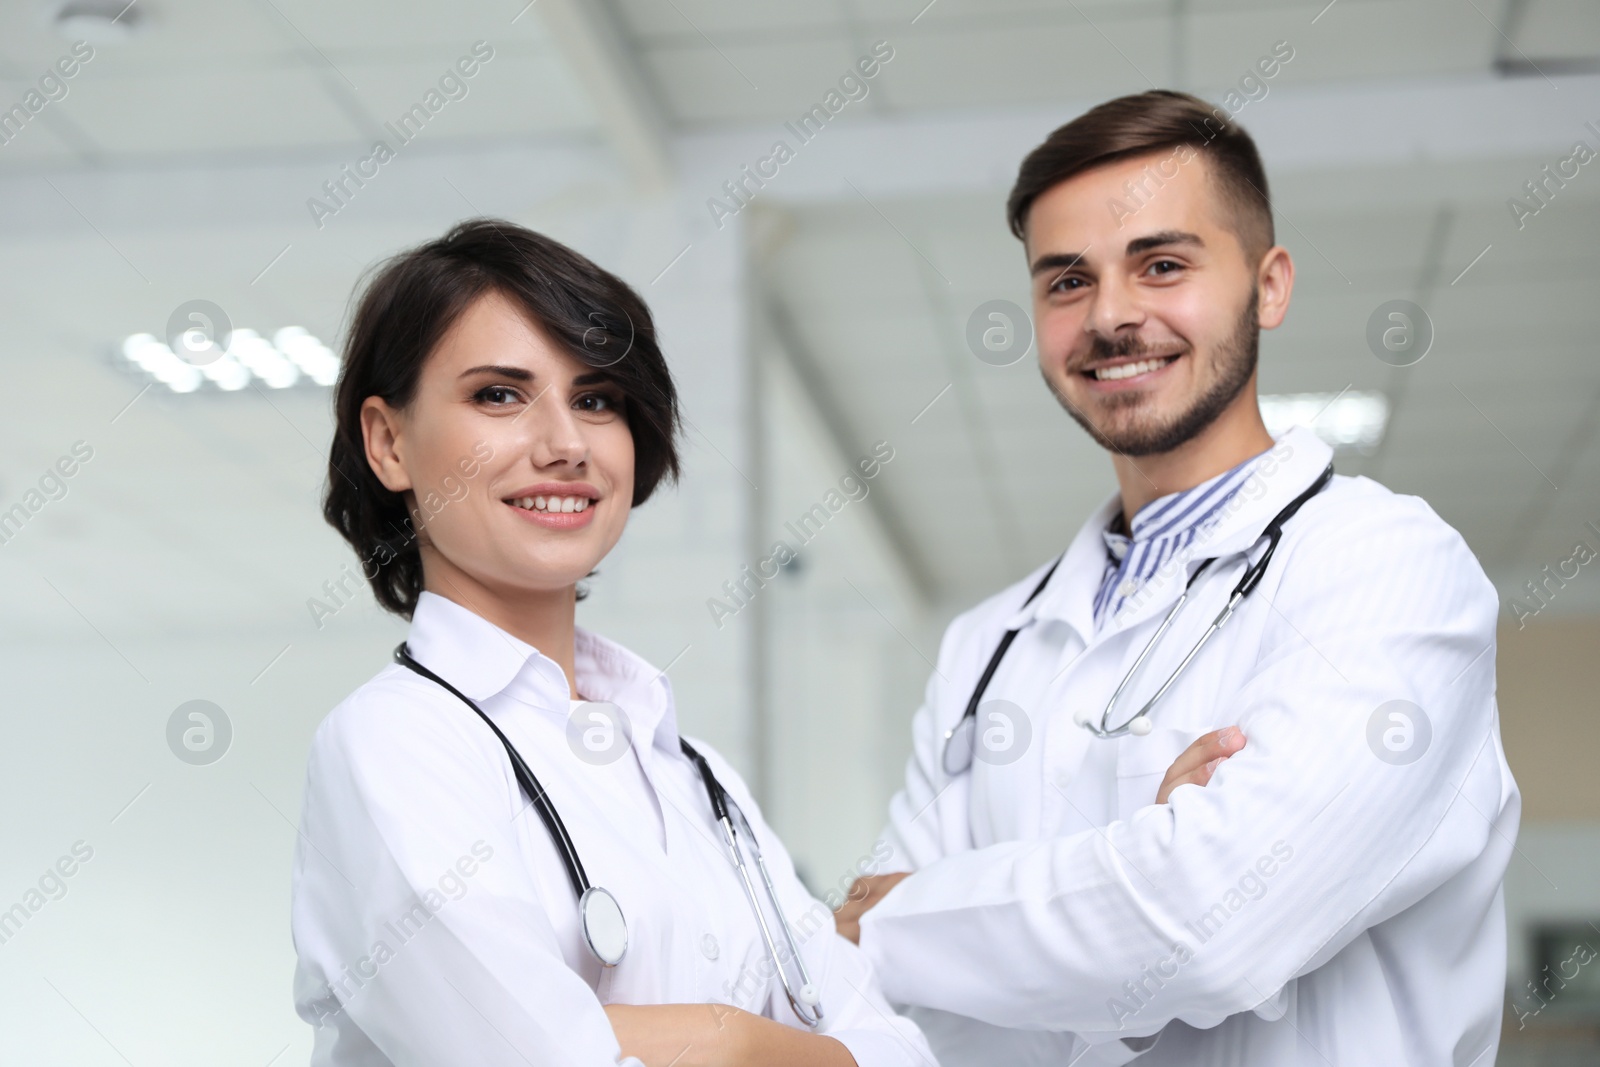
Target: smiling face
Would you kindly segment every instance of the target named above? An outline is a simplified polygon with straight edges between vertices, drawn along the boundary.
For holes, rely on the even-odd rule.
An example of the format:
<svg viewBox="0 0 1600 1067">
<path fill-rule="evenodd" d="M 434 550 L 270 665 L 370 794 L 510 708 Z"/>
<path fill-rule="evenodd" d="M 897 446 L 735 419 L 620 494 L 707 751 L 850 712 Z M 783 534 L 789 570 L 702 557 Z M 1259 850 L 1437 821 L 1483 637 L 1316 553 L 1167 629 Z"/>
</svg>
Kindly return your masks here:
<svg viewBox="0 0 1600 1067">
<path fill-rule="evenodd" d="M 411 403 L 397 411 L 378 397 L 367 397 L 361 412 L 369 462 L 387 489 L 407 495 L 407 508 L 418 521 L 425 588 L 456 600 L 471 599 L 475 588 L 514 598 L 519 593 L 569 593 L 616 544 L 626 524 L 634 491 L 634 450 L 622 390 L 607 376 L 554 345 L 517 305 L 493 290 L 479 298 L 460 315 L 424 362 Z"/>
<path fill-rule="evenodd" d="M 1222 421 L 1258 418 L 1254 384 L 1259 329 L 1276 327 L 1286 311 L 1291 270 L 1286 252 L 1276 246 L 1254 261 L 1241 245 L 1227 205 L 1212 183 L 1203 152 L 1163 149 L 1089 169 L 1047 190 L 1034 201 L 1027 218 L 1026 238 L 1041 372 L 1063 406 L 1104 448 L 1132 457 L 1170 452 Z"/>
</svg>

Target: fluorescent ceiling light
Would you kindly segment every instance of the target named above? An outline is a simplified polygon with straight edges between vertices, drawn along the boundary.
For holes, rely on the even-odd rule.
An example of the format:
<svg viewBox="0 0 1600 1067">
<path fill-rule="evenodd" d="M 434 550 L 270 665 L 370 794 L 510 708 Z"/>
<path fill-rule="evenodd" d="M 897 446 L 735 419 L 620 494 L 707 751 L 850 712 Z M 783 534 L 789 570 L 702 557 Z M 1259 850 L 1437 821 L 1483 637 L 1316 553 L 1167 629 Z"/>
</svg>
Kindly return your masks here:
<svg viewBox="0 0 1600 1067">
<path fill-rule="evenodd" d="M 120 352 L 135 372 L 165 384 L 174 392 L 186 393 L 200 390 L 209 382 L 217 391 L 232 392 L 246 388 L 254 379 L 273 389 L 286 389 L 304 382 L 327 388 L 337 381 L 340 360 L 330 348 L 302 327 L 290 326 L 277 330 L 270 342 L 253 329 L 236 328 L 228 335 L 226 351 L 205 364 L 193 364 L 174 353 L 167 343 L 149 333 L 132 334 L 123 341 Z"/>
<path fill-rule="evenodd" d="M 1381 439 L 1386 426 L 1389 409 L 1387 399 L 1381 392 L 1346 390 L 1341 393 L 1310 393 L 1263 395 L 1259 399 L 1263 419 L 1269 432 L 1275 437 L 1293 426 L 1305 425 L 1337 451 L 1352 451 L 1365 454 L 1374 450 Z"/>
<path fill-rule="evenodd" d="M 143 23 L 144 11 L 127 0 L 68 0 L 57 7 L 53 21 L 58 33 L 67 40 L 83 40 L 93 44 L 115 44 L 126 40 L 133 36 Z"/>
</svg>

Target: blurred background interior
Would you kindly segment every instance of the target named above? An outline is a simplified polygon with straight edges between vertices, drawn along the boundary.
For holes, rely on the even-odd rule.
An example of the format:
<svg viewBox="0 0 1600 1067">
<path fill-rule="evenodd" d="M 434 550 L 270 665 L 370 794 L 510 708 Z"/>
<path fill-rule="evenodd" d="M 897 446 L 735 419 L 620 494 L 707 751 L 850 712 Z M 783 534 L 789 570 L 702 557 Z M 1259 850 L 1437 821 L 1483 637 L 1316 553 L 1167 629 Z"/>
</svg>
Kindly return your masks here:
<svg viewBox="0 0 1600 1067">
<path fill-rule="evenodd" d="M 288 887 L 307 741 L 323 714 L 383 665 L 405 628 L 352 579 L 356 558 L 320 517 L 332 381 L 351 294 L 364 269 L 470 215 L 499 215 L 556 236 L 629 280 L 653 307 L 685 399 L 687 470 L 681 486 L 644 506 L 580 609 L 580 620 L 669 668 L 682 722 L 741 767 L 818 895 L 845 885 L 880 829 L 943 625 L 1056 553 L 1115 484 L 1107 460 L 1047 394 L 1027 346 L 1027 320 L 989 319 L 991 301 L 1028 304 L 1022 255 L 1001 210 L 1018 162 L 1049 130 L 1105 98 L 1158 86 L 1190 90 L 1224 106 L 1257 138 L 1272 181 L 1278 232 L 1300 271 L 1288 323 L 1262 337 L 1261 391 L 1273 429 L 1305 421 L 1337 446 L 1337 468 L 1423 497 L 1467 538 L 1502 595 L 1498 706 L 1525 813 L 1505 892 L 1511 927 L 1504 1064 L 1597 1063 L 1600 965 L 1574 962 L 1600 948 L 1600 358 L 1600 162 L 1577 161 L 1575 145 L 1600 150 L 1600 9 L 1590 0 L 422 0 L 74 1 L 0 9 L 0 508 L 0 660 L 5 668 L 0 908 L 12 907 L 74 846 L 93 855 L 0 944 L 0 1062 L 38 1064 L 283 1064 L 305 1060 L 312 1035 L 291 1009 Z M 223 709 L 225 758 L 199 766 L 175 757 L 168 722 L 193 699 Z M 233 328 L 229 357 L 201 369 L 169 356 L 169 323 L 197 308 Z M 892 454 L 863 497 L 829 509 L 829 493 L 872 450 Z M 780 538 L 800 551 L 771 579 L 748 579 Z M 1415 331 L 1406 359 L 1371 343 L 1375 326 Z M 821 503 L 827 518 L 797 538 L 789 527 Z M 873 56 L 874 77 L 840 81 Z M 1291 52 L 1267 79 L 1256 64 Z"/>
</svg>

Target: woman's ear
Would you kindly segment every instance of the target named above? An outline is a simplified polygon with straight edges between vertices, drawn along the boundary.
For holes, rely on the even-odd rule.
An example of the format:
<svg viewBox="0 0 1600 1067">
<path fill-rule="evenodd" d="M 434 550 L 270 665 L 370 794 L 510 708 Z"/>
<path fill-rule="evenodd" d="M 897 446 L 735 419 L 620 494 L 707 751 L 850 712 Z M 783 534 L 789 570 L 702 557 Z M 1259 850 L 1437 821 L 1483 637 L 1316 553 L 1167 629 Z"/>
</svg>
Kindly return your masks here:
<svg viewBox="0 0 1600 1067">
<path fill-rule="evenodd" d="M 412 488 L 412 483 L 402 458 L 402 427 L 399 413 L 392 408 L 380 396 L 369 396 L 363 402 L 360 412 L 360 418 L 367 461 L 381 483 L 392 492 L 400 493 Z"/>
</svg>

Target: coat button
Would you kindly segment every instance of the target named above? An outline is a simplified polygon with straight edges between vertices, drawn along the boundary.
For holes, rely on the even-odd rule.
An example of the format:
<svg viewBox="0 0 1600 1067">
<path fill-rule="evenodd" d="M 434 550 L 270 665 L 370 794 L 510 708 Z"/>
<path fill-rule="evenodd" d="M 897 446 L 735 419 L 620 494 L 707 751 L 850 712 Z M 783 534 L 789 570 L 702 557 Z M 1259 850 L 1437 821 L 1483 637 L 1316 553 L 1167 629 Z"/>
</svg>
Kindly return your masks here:
<svg viewBox="0 0 1600 1067">
<path fill-rule="evenodd" d="M 1129 577 L 1122 582 L 1118 588 L 1119 595 L 1126 597 L 1133 595 L 1138 589 L 1140 585 L 1139 579 Z"/>
<path fill-rule="evenodd" d="M 719 953 L 719 946 L 715 937 L 708 933 L 703 936 L 701 943 L 701 948 L 703 953 L 708 960 L 717 960 Z"/>
</svg>

